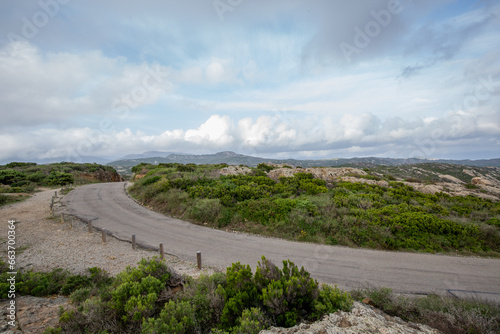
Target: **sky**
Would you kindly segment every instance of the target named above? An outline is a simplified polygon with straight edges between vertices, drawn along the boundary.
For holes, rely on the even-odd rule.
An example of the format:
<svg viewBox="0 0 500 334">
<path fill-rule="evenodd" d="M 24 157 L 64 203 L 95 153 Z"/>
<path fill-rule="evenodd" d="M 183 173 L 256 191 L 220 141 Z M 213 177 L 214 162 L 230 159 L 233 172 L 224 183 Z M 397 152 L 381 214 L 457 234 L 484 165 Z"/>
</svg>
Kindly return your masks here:
<svg viewBox="0 0 500 334">
<path fill-rule="evenodd" d="M 230 151 L 261 157 L 309 159 L 362 157 L 478 159 L 500 158 L 500 0 L 448 0 L 273 0 L 151 0 L 147 1 L 125 0 L 2 0 L 0 4 L 0 162 L 19 161 L 73 161 L 112 160 L 128 154 L 156 151 L 202 154 Z"/>
</svg>

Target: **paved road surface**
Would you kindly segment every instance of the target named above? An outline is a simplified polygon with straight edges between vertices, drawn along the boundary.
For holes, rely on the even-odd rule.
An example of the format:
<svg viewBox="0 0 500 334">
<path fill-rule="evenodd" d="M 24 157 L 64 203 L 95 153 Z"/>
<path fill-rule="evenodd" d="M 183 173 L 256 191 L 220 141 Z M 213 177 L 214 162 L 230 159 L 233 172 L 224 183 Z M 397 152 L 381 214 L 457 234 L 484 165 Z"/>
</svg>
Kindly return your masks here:
<svg viewBox="0 0 500 334">
<path fill-rule="evenodd" d="M 334 283 L 343 288 L 355 288 L 368 285 L 389 287 L 398 292 L 405 293 L 451 293 L 457 295 L 465 295 L 472 294 L 500 302 L 500 260 L 479 258 L 377 251 L 333 246 L 324 246 L 222 231 L 196 225 L 156 213 L 138 204 L 128 196 L 125 190 L 126 183 L 89 184 L 78 188 L 67 195 L 62 201 L 66 206 L 66 212 L 87 220 L 92 220 L 93 225 L 99 228 L 105 228 L 119 238 L 130 240 L 132 234 L 136 234 L 137 243 L 157 248 L 160 243 L 164 243 L 165 251 L 186 260 L 195 261 L 197 250 L 202 251 L 204 265 L 224 268 L 237 261 L 250 265 L 253 269 L 263 254 L 279 265 L 283 259 L 289 259 L 311 272 L 313 276 L 321 282 Z"/>
</svg>

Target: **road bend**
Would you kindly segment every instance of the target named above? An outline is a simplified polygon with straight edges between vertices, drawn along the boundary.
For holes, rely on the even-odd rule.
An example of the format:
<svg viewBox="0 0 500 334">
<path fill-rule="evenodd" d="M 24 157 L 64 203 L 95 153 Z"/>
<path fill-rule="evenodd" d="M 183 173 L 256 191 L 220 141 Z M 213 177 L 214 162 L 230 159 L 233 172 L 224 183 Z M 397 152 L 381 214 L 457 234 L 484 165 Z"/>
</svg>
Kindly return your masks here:
<svg viewBox="0 0 500 334">
<path fill-rule="evenodd" d="M 72 191 L 62 199 L 66 212 L 86 221 L 92 220 L 93 226 L 106 229 L 119 239 L 130 240 L 134 233 L 138 244 L 148 247 L 158 249 L 160 243 L 164 244 L 165 251 L 184 260 L 196 262 L 196 251 L 202 251 L 203 264 L 223 269 L 235 262 L 249 264 L 254 268 L 263 255 L 278 265 L 282 260 L 289 259 L 307 270 L 320 282 L 335 284 L 344 289 L 351 289 L 369 286 L 378 287 L 388 287 L 399 293 L 418 294 L 438 293 L 459 296 L 472 296 L 493 300 L 500 303 L 500 259 L 494 259 L 401 252 L 381 251 L 334 246 L 319 245 L 224 231 L 197 225 L 160 214 L 142 206 L 129 197 L 125 189 L 126 182 L 93 184 L 80 187 Z"/>
</svg>

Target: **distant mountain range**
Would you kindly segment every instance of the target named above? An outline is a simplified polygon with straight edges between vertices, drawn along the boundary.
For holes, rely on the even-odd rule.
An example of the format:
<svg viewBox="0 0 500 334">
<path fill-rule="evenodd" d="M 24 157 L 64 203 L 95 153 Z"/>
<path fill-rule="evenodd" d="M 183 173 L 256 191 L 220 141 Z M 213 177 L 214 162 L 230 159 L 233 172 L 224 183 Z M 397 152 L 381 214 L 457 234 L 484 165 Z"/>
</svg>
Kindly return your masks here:
<svg viewBox="0 0 500 334">
<path fill-rule="evenodd" d="M 108 165 L 113 166 L 120 174 L 131 174 L 131 168 L 136 165 L 143 162 L 155 164 L 162 163 L 175 163 L 214 164 L 225 163 L 231 165 L 237 165 L 256 166 L 260 163 L 288 164 L 293 166 L 310 167 L 352 166 L 369 168 L 382 165 L 391 166 L 397 166 L 424 163 L 441 163 L 481 167 L 500 167 L 500 158 L 484 160 L 473 160 L 421 159 L 417 158 L 401 159 L 369 157 L 359 158 L 337 159 L 304 160 L 288 159 L 273 159 L 256 157 L 244 155 L 229 151 L 226 151 L 213 154 L 206 154 L 198 155 L 167 152 L 152 151 L 139 154 L 134 154 L 128 155 L 118 160 L 108 163 Z"/>
</svg>

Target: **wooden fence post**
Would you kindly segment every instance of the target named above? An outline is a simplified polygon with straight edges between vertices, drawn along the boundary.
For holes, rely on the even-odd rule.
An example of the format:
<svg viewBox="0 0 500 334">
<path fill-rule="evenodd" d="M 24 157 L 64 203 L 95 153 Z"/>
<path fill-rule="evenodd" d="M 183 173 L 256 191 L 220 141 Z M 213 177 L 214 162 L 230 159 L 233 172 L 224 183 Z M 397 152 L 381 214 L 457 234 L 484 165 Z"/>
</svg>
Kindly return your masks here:
<svg viewBox="0 0 500 334">
<path fill-rule="evenodd" d="M 136 235 L 134 235 L 136 234 L 132 235 L 132 247 L 134 251 L 136 248 Z"/>
<path fill-rule="evenodd" d="M 163 259 L 164 259 L 164 250 L 163 243 L 161 243 L 159 244 L 160 258 Z"/>
<path fill-rule="evenodd" d="M 92 233 L 92 221 L 88 221 L 88 233 Z"/>
<path fill-rule="evenodd" d="M 197 251 L 197 265 L 199 270 L 203 269 L 202 268 L 201 252 L 202 251 Z"/>
<path fill-rule="evenodd" d="M 102 231 L 102 243 L 105 243 L 103 244 L 107 243 L 106 229 L 103 228 Z"/>
</svg>

